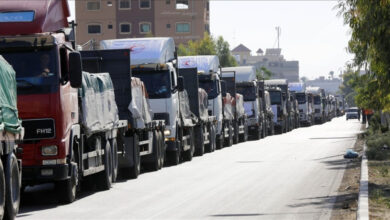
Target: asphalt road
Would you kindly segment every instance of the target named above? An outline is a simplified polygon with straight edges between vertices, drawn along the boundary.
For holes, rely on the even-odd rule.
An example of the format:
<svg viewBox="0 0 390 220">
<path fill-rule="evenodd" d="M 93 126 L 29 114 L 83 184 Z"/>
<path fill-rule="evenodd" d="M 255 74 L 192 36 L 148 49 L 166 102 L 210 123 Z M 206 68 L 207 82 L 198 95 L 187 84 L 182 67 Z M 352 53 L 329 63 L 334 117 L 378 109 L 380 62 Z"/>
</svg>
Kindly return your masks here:
<svg viewBox="0 0 390 220">
<path fill-rule="evenodd" d="M 18 218 L 23 219 L 181 219 L 228 219 L 328 219 L 330 215 L 345 168 L 346 160 L 342 156 L 348 148 L 352 148 L 360 126 L 357 120 L 346 121 L 343 116 L 324 124 L 295 130 L 286 134 L 268 137 L 259 141 L 251 141 L 243 143 L 195 158 L 190 162 L 184 163 L 178 166 L 167 167 L 157 172 L 143 173 L 138 179 L 118 182 L 108 191 L 96 191 L 82 192 L 77 201 L 68 205 L 59 205 L 56 201 L 55 193 L 50 185 L 44 185 L 39 187 L 27 188 L 27 192 L 22 195 L 22 205 Z"/>
</svg>

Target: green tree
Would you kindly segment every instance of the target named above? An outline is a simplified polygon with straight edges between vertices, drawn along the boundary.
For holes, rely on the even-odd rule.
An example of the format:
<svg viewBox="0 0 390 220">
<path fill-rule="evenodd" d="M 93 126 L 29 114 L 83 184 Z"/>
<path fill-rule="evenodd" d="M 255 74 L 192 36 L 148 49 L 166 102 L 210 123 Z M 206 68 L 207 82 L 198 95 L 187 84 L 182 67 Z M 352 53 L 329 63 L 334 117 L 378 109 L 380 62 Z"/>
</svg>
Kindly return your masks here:
<svg viewBox="0 0 390 220">
<path fill-rule="evenodd" d="M 219 36 L 216 42 L 216 49 L 218 57 L 219 57 L 220 65 L 223 67 L 237 66 L 237 63 L 234 57 L 231 55 L 229 43 L 224 40 L 222 36 Z"/>
<path fill-rule="evenodd" d="M 348 50 L 355 55 L 353 62 L 354 67 L 359 70 L 363 68 L 368 72 L 354 81 L 357 83 L 354 87 L 356 94 L 355 100 L 357 105 L 364 108 L 372 108 L 380 110 L 390 111 L 390 73 L 389 75 L 390 65 L 390 1 L 386 0 L 339 0 L 338 6 L 340 9 L 340 15 L 343 15 L 345 23 L 349 25 L 351 29 L 351 38 L 348 45 Z"/>
<path fill-rule="evenodd" d="M 272 72 L 265 67 L 264 66 L 259 69 L 256 69 L 256 78 L 259 80 L 267 80 L 271 78 L 273 74 Z"/>
<path fill-rule="evenodd" d="M 187 45 L 181 44 L 178 46 L 178 56 L 184 56 L 207 55 L 217 55 L 219 58 L 221 67 L 233 66 L 237 66 L 236 60 L 234 58 L 231 54 L 228 42 L 226 42 L 221 36 L 216 40 L 206 32 L 204 38 L 198 41 L 188 41 Z"/>
</svg>

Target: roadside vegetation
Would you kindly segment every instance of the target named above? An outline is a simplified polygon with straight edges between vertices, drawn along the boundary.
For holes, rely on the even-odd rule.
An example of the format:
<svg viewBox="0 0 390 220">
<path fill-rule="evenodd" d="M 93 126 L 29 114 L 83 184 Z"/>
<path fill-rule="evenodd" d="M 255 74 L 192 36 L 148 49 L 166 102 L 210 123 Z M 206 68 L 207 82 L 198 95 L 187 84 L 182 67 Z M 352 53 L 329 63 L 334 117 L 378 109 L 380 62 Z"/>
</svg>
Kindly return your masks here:
<svg viewBox="0 0 390 220">
<path fill-rule="evenodd" d="M 347 103 L 351 106 L 356 106 L 362 109 L 371 109 L 376 112 L 369 121 L 369 127 L 363 135 L 366 141 L 367 149 L 366 154 L 369 161 L 369 187 L 370 219 L 390 219 L 390 133 L 389 129 L 390 123 L 390 40 L 390 24 L 389 20 L 390 12 L 390 1 L 376 0 L 339 0 L 337 6 L 339 10 L 339 15 L 343 17 L 345 24 L 351 28 L 351 38 L 348 45 L 348 51 L 354 55 L 353 61 L 347 65 L 347 70 L 343 76 L 344 82 L 339 91 L 346 96 Z"/>
</svg>

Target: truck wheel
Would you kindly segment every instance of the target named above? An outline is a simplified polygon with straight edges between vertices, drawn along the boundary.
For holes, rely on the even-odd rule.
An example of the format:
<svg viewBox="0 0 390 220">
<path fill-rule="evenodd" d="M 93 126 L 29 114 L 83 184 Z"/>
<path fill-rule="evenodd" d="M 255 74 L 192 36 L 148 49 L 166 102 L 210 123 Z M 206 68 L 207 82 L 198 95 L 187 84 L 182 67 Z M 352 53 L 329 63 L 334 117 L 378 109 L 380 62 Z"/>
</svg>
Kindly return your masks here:
<svg viewBox="0 0 390 220">
<path fill-rule="evenodd" d="M 248 132 L 249 133 L 247 124 L 246 124 L 244 120 L 244 131 L 243 142 L 247 142 L 248 140 L 248 134 L 249 136 Z"/>
<path fill-rule="evenodd" d="M 233 144 L 237 144 L 239 141 L 239 126 L 238 122 L 234 122 L 234 131 L 233 140 Z"/>
<path fill-rule="evenodd" d="M 156 171 L 160 169 L 160 146 L 159 142 L 160 142 L 157 132 L 158 131 L 153 131 L 153 139 L 152 148 L 151 161 L 145 164 L 145 166 L 147 169 L 152 171 Z"/>
<path fill-rule="evenodd" d="M 194 132 L 192 128 L 190 130 L 189 128 L 190 144 L 190 149 L 184 152 L 183 153 L 183 160 L 186 161 L 191 161 L 193 157 L 195 150 L 195 143 L 194 143 L 195 141 Z"/>
<path fill-rule="evenodd" d="M 133 166 L 124 169 L 125 173 L 124 171 L 126 177 L 128 177 L 132 179 L 136 179 L 140 173 L 141 171 L 141 162 L 139 145 L 138 140 L 138 136 L 137 134 L 133 134 L 132 141 L 133 145 L 133 149 L 129 148 L 132 146 L 126 146 L 128 145 L 123 146 L 125 147 L 127 151 L 132 151 L 134 152 L 130 155 L 134 156 L 131 158 L 134 162 Z M 129 155 L 129 153 L 126 153 L 126 155 Z"/>
<path fill-rule="evenodd" d="M 224 134 L 223 130 L 222 130 L 220 135 L 217 135 L 216 138 L 216 149 L 218 149 L 218 150 L 223 148 L 224 142 Z"/>
<path fill-rule="evenodd" d="M 164 165 L 165 159 L 165 142 L 162 131 L 157 131 L 158 137 L 159 146 L 160 150 L 159 161 L 160 159 L 160 167 L 161 169 Z"/>
<path fill-rule="evenodd" d="M 20 187 L 21 187 L 20 183 L 21 183 L 18 164 L 16 156 L 13 153 L 7 156 L 7 164 L 5 168 L 5 186 L 6 190 L 5 201 L 5 206 L 4 219 L 14 219 L 17 214 L 19 210 L 20 198 Z"/>
<path fill-rule="evenodd" d="M 6 182 L 5 184 L 4 169 L 3 164 L 0 160 L 0 219 L 4 219 L 3 218 L 5 210 L 5 202 L 6 186 L 5 188 Z"/>
<path fill-rule="evenodd" d="M 112 159 L 112 182 L 116 182 L 117 177 L 118 173 L 118 149 L 117 142 L 116 138 L 115 138 L 111 140 L 112 154 L 113 155 Z"/>
<path fill-rule="evenodd" d="M 98 174 L 99 181 L 100 185 L 99 185 L 102 190 L 107 190 L 111 188 L 112 184 L 112 156 L 110 143 L 108 141 L 104 140 L 103 145 L 105 146 L 104 149 L 104 159 L 103 157 L 105 167 L 104 171 Z"/>
<path fill-rule="evenodd" d="M 210 137 L 209 152 L 214 152 L 216 148 L 216 130 L 214 125 L 212 124 L 211 124 L 209 133 Z"/>
<path fill-rule="evenodd" d="M 254 138 L 255 140 L 259 140 L 261 137 L 261 131 L 259 125 L 257 128 L 256 126 L 255 135 L 254 133 Z"/>
<path fill-rule="evenodd" d="M 203 155 L 205 151 L 204 142 L 204 138 L 203 134 L 204 130 L 202 125 L 200 126 L 196 126 L 195 129 L 195 154 L 198 156 L 203 156 Z"/>
<path fill-rule="evenodd" d="M 78 169 L 77 164 L 74 153 L 73 149 L 71 161 L 69 169 L 72 169 L 71 176 L 70 178 L 65 180 L 59 181 L 55 183 L 56 192 L 58 193 L 58 198 L 60 202 L 61 203 L 68 204 L 73 202 L 76 198 L 78 182 Z"/>
</svg>

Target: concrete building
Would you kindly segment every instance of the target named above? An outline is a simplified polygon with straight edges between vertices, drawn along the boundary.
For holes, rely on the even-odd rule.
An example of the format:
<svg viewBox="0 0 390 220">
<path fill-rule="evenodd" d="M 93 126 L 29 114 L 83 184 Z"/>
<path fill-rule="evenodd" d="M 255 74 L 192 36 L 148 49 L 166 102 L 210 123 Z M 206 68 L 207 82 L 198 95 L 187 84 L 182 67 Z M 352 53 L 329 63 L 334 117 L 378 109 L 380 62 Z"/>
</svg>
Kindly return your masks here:
<svg viewBox="0 0 390 220">
<path fill-rule="evenodd" d="M 315 86 L 323 88 L 326 92 L 327 93 L 336 94 L 336 93 L 339 89 L 342 83 L 342 80 L 338 78 L 335 78 L 327 79 L 323 76 L 313 80 L 307 80 L 306 82 L 306 86 Z"/>
<path fill-rule="evenodd" d="M 77 44 L 82 45 L 93 40 L 93 47 L 97 48 L 100 40 L 139 37 L 148 37 L 152 36 L 161 37 L 174 37 L 176 44 L 182 43 L 186 43 L 190 40 L 197 40 L 204 37 L 204 32 L 209 32 L 210 28 L 209 17 L 209 0 L 85 0 L 85 1 L 75 1 L 76 11 L 77 34 L 76 37 Z"/>
<path fill-rule="evenodd" d="M 276 48 L 266 49 L 265 55 L 262 49 L 258 49 L 255 56 L 251 56 L 251 50 L 242 44 L 241 44 L 235 48 L 231 51 L 233 56 L 235 57 L 237 61 L 240 66 L 255 65 L 259 69 L 262 67 L 264 67 L 271 71 L 273 74 L 272 78 L 276 79 L 277 78 L 286 78 L 290 82 L 299 82 L 299 61 L 288 61 L 284 59 L 283 55 L 281 55 L 281 48 Z"/>
</svg>

